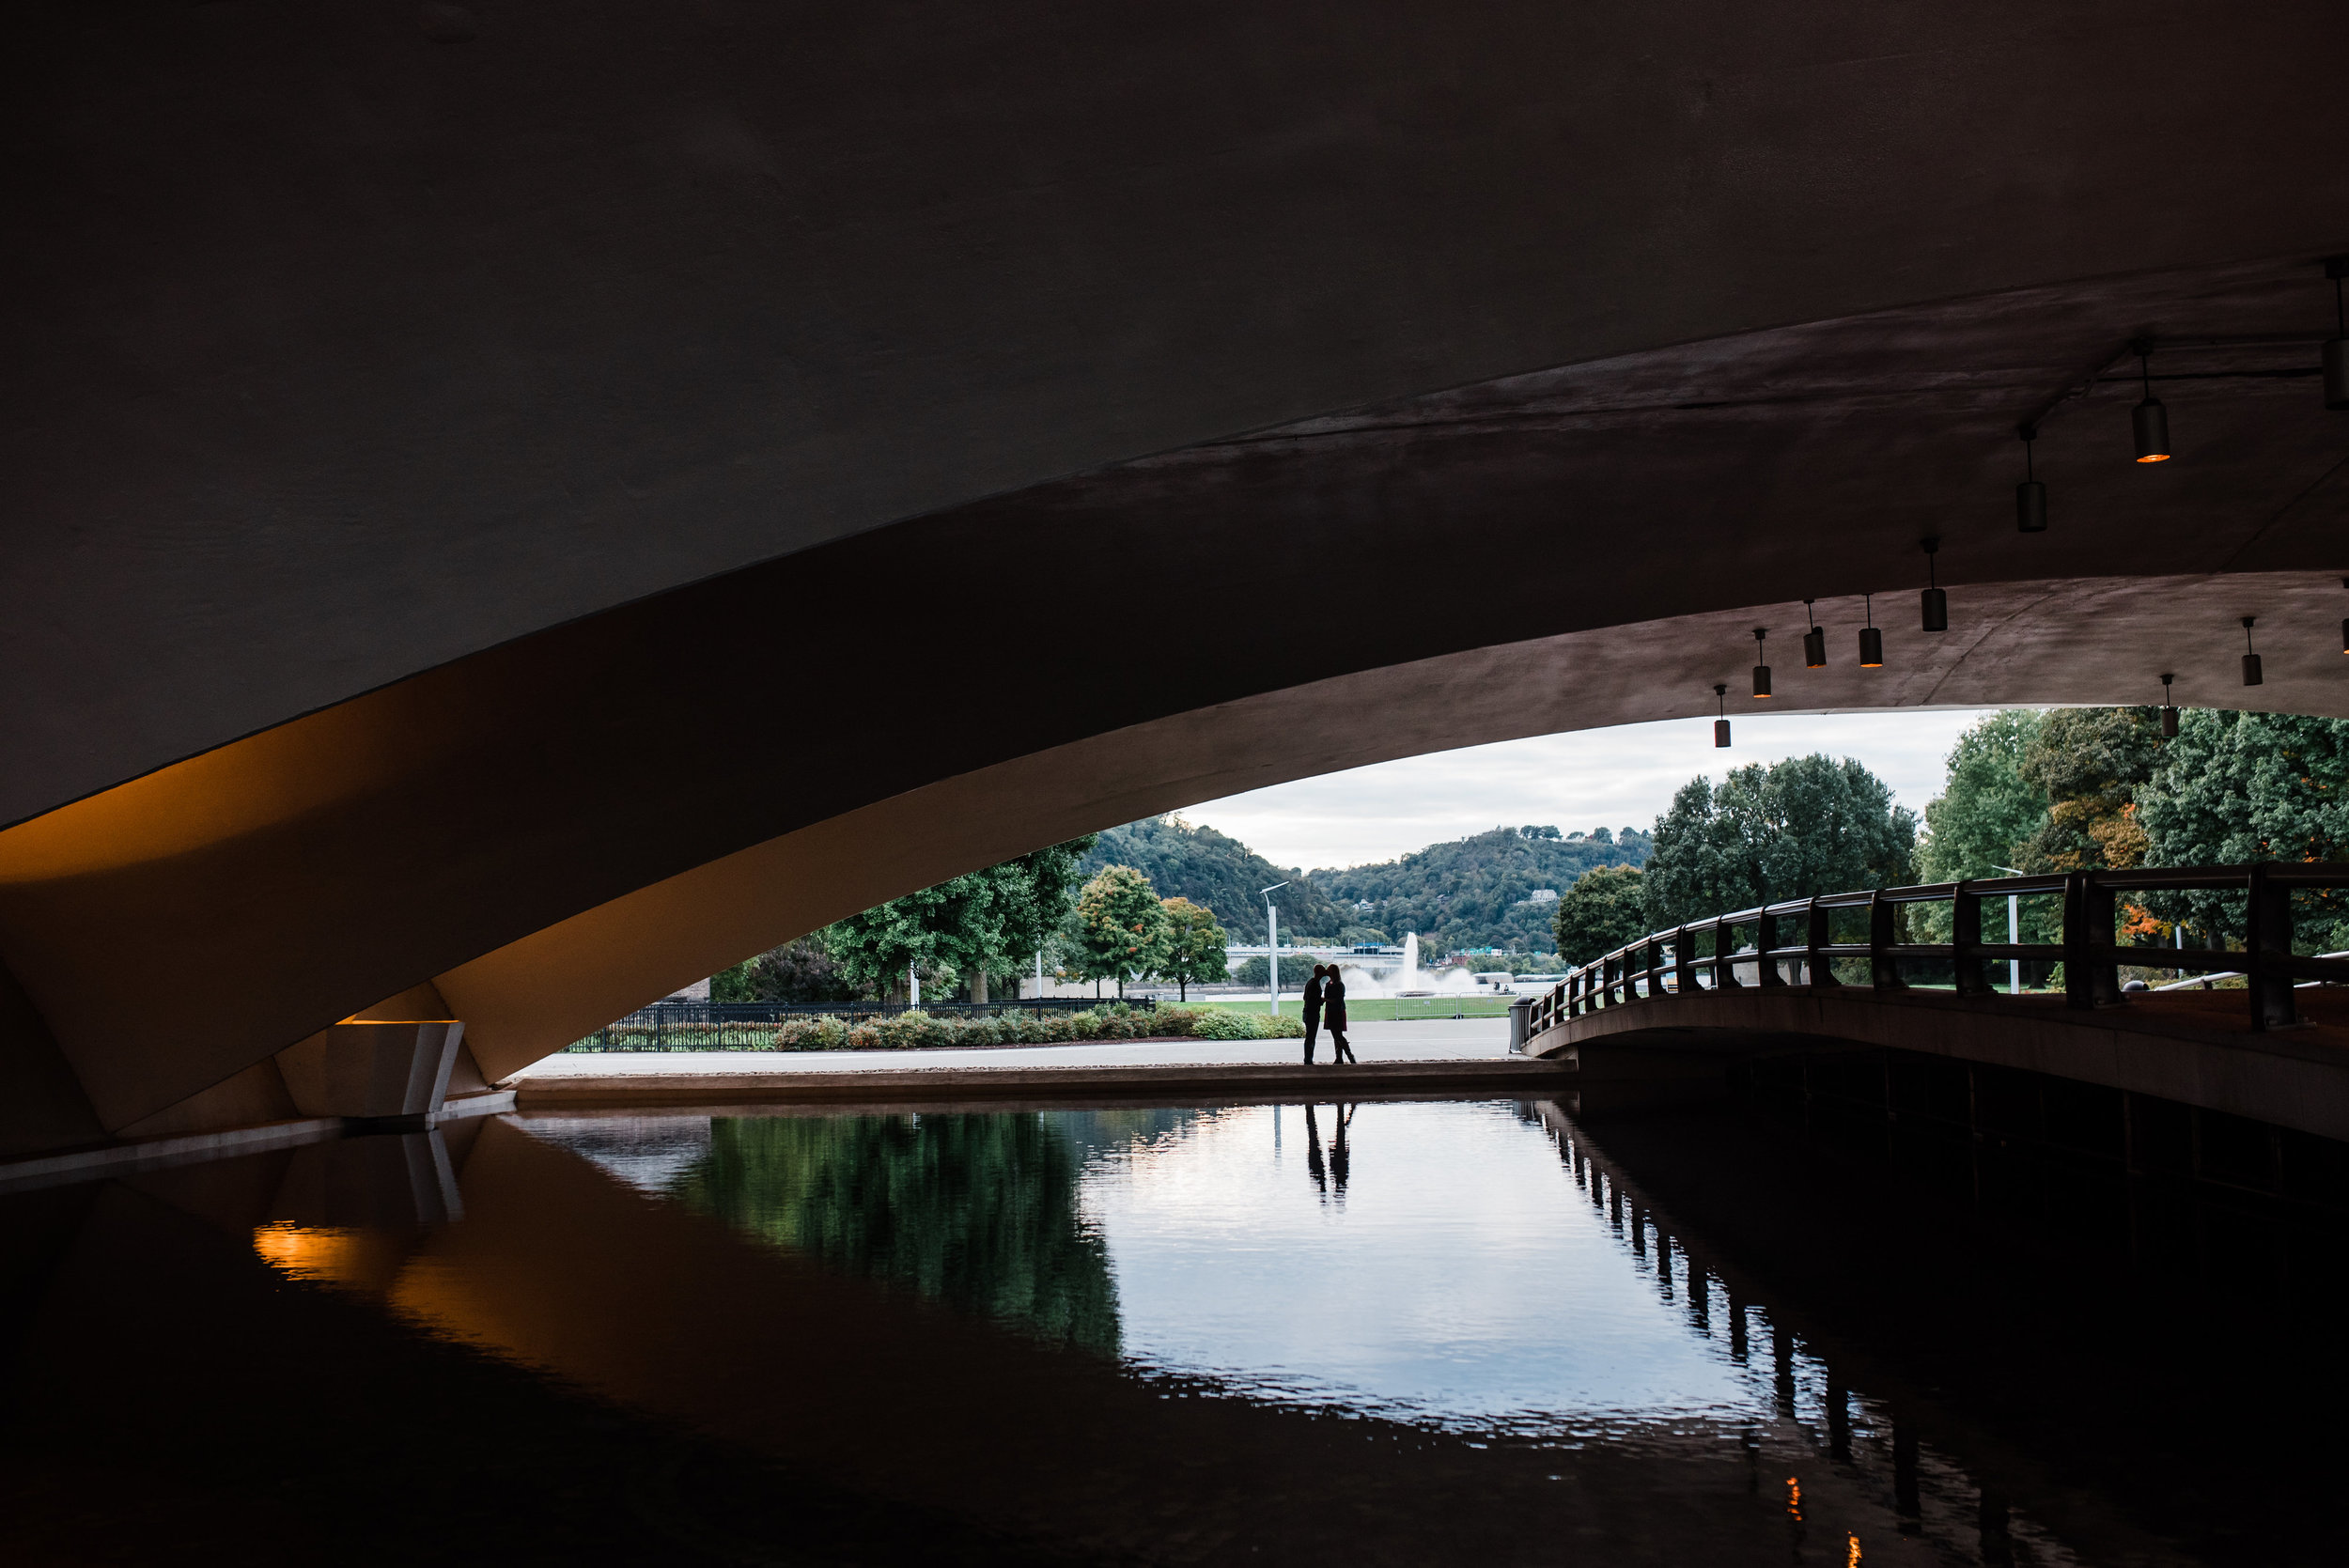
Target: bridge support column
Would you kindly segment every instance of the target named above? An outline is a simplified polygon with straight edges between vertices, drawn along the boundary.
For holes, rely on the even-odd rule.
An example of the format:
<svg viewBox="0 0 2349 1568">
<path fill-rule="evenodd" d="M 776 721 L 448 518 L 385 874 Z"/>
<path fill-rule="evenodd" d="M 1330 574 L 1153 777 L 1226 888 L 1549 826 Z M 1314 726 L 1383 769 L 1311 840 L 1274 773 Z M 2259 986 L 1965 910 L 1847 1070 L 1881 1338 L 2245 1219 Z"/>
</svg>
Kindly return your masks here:
<svg viewBox="0 0 2349 1568">
<path fill-rule="evenodd" d="M 289 1094 L 303 1115 L 378 1120 L 428 1117 L 442 1109 L 462 1036 L 463 1024 L 453 1020 L 350 1021 L 334 1025 L 280 1052 L 276 1059 Z"/>
</svg>

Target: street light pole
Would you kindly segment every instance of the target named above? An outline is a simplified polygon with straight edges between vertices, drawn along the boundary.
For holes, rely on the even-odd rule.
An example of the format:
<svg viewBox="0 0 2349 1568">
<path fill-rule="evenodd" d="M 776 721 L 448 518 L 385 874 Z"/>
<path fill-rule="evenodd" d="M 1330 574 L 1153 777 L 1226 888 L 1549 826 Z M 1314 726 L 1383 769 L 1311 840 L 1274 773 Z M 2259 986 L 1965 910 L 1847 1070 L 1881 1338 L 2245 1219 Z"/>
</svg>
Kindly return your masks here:
<svg viewBox="0 0 2349 1568">
<path fill-rule="evenodd" d="M 2009 945 L 2019 945 L 2019 896 L 2011 893 L 2008 896 L 2009 911 Z M 2019 995 L 2019 959 L 2010 957 L 2010 996 Z M 1999 866 L 1993 868 L 2015 876 L 2026 875 L 2016 868 Z"/>
<path fill-rule="evenodd" d="M 1260 891 L 1260 895 L 1266 899 L 1268 921 L 1268 1012 L 1275 1017 L 1279 1012 L 1280 992 L 1278 971 L 1277 908 L 1269 897 L 1269 893 L 1290 884 L 1285 881 Z"/>
</svg>

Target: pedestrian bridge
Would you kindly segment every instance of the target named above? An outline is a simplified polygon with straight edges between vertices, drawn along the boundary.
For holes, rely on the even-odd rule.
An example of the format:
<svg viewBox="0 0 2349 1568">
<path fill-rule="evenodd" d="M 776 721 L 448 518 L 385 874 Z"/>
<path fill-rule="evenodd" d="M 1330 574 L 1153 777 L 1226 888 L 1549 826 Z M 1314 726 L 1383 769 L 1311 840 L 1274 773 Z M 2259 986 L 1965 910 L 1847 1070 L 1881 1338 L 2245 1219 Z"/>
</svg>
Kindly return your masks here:
<svg viewBox="0 0 2349 1568">
<path fill-rule="evenodd" d="M 2089 872 L 1839 893 L 1746 909 L 1651 935 L 1580 968 L 1532 1006 L 1524 1051 L 1573 1063 L 1583 1084 L 1713 1079 L 1742 1057 L 1849 1048 L 1900 1050 L 2057 1076 L 2337 1139 L 2349 1139 L 2349 957 L 2295 953 L 2295 928 L 2328 893 L 2349 886 L 2349 864 L 2270 862 L 2253 865 Z M 2188 930 L 2237 932 L 2241 945 L 2164 946 L 2129 938 L 2148 926 L 2140 898 L 2182 894 L 2197 912 Z M 1983 940 L 1985 906 L 2007 929 L 2008 941 Z"/>
</svg>

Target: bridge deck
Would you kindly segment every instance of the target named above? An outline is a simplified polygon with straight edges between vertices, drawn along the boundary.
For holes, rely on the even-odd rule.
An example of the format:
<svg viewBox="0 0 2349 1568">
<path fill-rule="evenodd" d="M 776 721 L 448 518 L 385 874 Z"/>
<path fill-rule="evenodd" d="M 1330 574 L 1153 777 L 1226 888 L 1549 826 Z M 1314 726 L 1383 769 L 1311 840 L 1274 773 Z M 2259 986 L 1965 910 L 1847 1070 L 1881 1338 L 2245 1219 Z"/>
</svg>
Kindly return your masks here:
<svg viewBox="0 0 2349 1568">
<path fill-rule="evenodd" d="M 2086 1010 L 2068 1007 L 2061 997 L 1964 998 L 1941 990 L 1788 986 L 1671 995 L 1602 1009 L 1567 1020 L 1527 1042 L 1528 1055 L 1574 1063 L 1584 1083 L 1688 1072 L 1701 1060 L 1846 1046 L 1906 1050 L 2046 1074 L 2160 1097 L 2337 1139 L 2349 1140 L 2349 989 L 2304 989 L 2295 998 L 2306 1022 L 2295 1028 L 2262 1032 L 2250 1028 L 2241 991 L 2136 993 L 2123 1005 Z"/>
</svg>

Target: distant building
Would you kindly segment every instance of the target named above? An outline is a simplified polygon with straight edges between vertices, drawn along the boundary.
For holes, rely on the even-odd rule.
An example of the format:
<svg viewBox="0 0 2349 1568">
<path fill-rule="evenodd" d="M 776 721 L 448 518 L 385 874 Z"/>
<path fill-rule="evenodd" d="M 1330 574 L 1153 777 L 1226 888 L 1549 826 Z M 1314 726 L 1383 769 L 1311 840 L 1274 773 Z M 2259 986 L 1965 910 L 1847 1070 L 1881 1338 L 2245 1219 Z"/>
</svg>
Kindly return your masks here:
<svg viewBox="0 0 2349 1568">
<path fill-rule="evenodd" d="M 1531 893 L 1525 902 L 1529 904 L 1542 904 L 1558 901 L 1559 893 L 1555 889 L 1543 888 L 1534 890 Z"/>
</svg>

